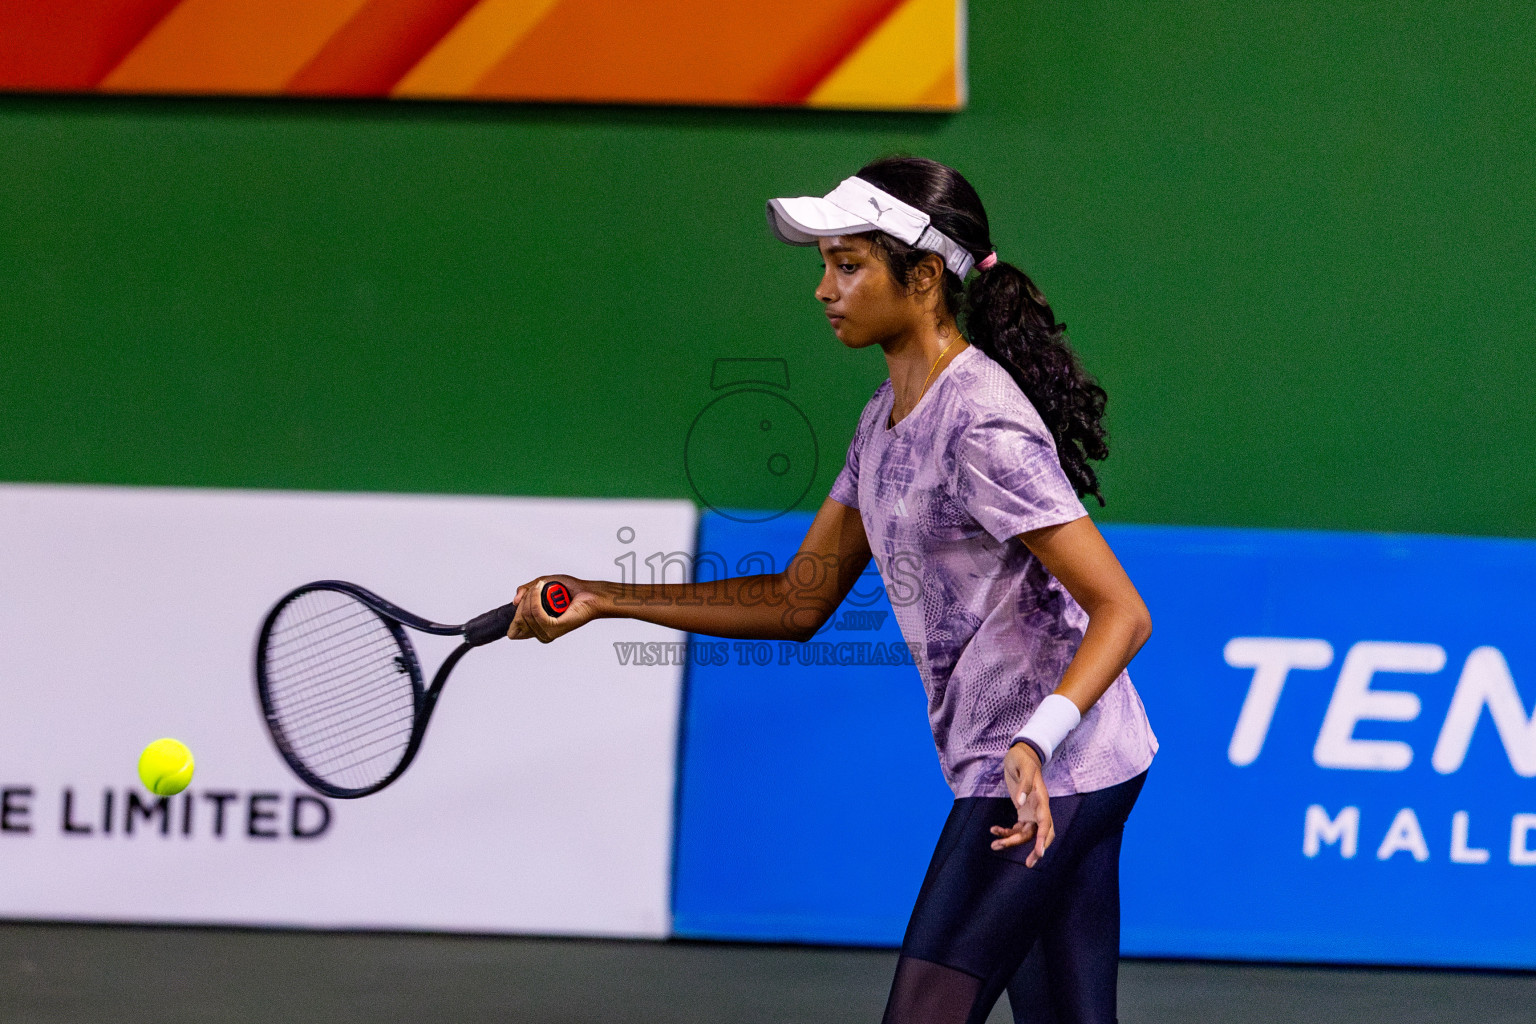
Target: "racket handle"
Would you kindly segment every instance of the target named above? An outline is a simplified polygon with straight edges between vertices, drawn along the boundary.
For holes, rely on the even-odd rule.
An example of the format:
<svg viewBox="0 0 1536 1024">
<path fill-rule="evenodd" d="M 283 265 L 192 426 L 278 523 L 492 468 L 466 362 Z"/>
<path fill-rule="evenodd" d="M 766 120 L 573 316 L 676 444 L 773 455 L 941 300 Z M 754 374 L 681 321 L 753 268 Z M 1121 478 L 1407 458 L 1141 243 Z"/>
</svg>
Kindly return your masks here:
<svg viewBox="0 0 1536 1024">
<path fill-rule="evenodd" d="M 515 616 L 517 603 L 513 602 L 476 617 L 468 622 L 464 628 L 465 642 L 471 646 L 481 646 L 505 637 Z M 556 618 L 569 608 L 571 598 L 568 589 L 558 581 L 548 581 L 540 588 L 541 603 L 546 613 Z"/>
</svg>

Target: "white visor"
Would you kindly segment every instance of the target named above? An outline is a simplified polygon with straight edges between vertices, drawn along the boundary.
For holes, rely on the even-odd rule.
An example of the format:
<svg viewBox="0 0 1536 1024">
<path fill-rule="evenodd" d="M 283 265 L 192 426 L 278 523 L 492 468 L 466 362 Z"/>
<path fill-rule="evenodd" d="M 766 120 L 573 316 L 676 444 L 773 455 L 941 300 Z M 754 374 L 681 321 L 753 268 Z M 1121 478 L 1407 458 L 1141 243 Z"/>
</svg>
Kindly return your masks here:
<svg viewBox="0 0 1536 1024">
<path fill-rule="evenodd" d="M 780 240 L 793 245 L 815 245 L 820 237 L 863 233 L 876 230 L 883 231 L 911 246 L 941 255 L 947 268 L 963 279 L 975 263 L 971 253 L 931 226 L 929 215 L 909 205 L 855 175 L 846 179 L 824 197 L 802 197 L 770 199 L 767 204 L 767 217 L 771 231 Z"/>
</svg>

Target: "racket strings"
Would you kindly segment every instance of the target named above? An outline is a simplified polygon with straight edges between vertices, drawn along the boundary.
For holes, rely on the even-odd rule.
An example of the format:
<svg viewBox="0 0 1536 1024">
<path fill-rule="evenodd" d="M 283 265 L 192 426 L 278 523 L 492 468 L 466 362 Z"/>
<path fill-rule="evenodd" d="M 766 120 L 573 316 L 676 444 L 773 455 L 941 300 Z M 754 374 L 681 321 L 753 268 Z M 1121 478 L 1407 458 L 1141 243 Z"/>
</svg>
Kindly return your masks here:
<svg viewBox="0 0 1536 1024">
<path fill-rule="evenodd" d="M 290 654 L 289 658 L 269 657 L 269 672 L 293 674 L 314 671 L 322 667 L 322 660 L 349 666 L 329 675 L 327 688 L 316 688 L 306 696 L 298 696 L 284 704 L 283 711 L 288 716 L 309 718 L 317 725 L 329 724 L 330 719 L 343 717 L 368 708 L 364 706 L 395 700 L 395 691 L 372 686 L 377 667 L 367 655 L 378 638 L 372 636 L 366 637 L 366 643 L 352 642 L 343 646 L 343 634 L 337 633 L 335 646 L 329 647 L 312 640 Z M 378 624 L 376 619 L 371 623 L 360 621 L 357 629 Z"/>
<path fill-rule="evenodd" d="M 395 766 L 408 743 L 414 717 L 414 693 L 395 638 L 370 610 L 335 593 L 315 592 L 299 598 L 306 606 L 296 610 L 291 641 L 286 645 L 268 643 L 273 673 L 292 685 L 272 688 L 288 691 L 274 700 L 294 754 L 316 775 L 343 788 L 364 788 L 380 780 Z"/>
<path fill-rule="evenodd" d="M 336 673 L 330 681 L 331 690 L 319 690 L 295 699 L 286 709 L 289 714 L 307 716 L 319 720 L 344 714 L 359 704 L 394 697 L 390 691 L 381 691 L 368 685 L 373 681 L 373 669 L 361 670 L 354 668 Z M 313 665 L 297 667 L 301 670 L 313 669 Z M 358 652 L 351 652 L 348 656 L 355 659 Z"/>
<path fill-rule="evenodd" d="M 306 604 L 321 606 L 304 609 L 310 616 L 289 646 L 287 659 L 277 650 L 270 659 L 275 670 L 311 684 L 303 688 L 294 687 L 284 710 L 296 720 L 305 719 L 313 732 L 334 736 L 344 732 L 355 732 L 373 720 L 368 711 L 414 702 L 404 658 L 393 635 L 365 606 L 348 604 L 350 599 L 327 593 L 303 595 Z M 326 608 L 327 599 L 340 605 Z"/>
<path fill-rule="evenodd" d="M 408 739 L 408 725 L 403 721 L 413 701 L 405 686 L 399 684 L 394 640 L 364 608 L 348 609 L 342 614 L 322 606 L 317 617 L 294 616 L 294 621 L 303 623 L 287 644 L 269 643 L 269 684 L 274 708 L 294 754 L 315 774 L 345 788 L 369 784 L 356 773 L 335 772 L 338 762 L 356 765 L 369 759 L 356 757 L 366 739 L 375 738 L 380 729 L 395 736 L 397 743 Z M 310 607 L 295 610 L 313 616 L 317 609 Z"/>
<path fill-rule="evenodd" d="M 290 753 L 314 776 L 340 789 L 364 789 L 379 783 L 399 764 L 409 746 L 415 722 L 416 688 L 408 667 L 412 656 L 375 612 L 352 597 L 336 591 L 318 590 L 301 594 L 281 610 L 269 630 L 263 652 L 270 717 Z"/>
</svg>

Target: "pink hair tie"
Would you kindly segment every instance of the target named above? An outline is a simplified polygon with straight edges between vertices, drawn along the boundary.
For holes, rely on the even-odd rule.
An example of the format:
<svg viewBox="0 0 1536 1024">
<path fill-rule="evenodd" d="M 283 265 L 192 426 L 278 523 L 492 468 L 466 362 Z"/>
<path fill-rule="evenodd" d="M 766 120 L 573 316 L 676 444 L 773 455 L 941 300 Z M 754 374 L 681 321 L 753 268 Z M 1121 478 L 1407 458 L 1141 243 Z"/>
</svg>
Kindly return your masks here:
<svg viewBox="0 0 1536 1024">
<path fill-rule="evenodd" d="M 985 271 L 993 267 L 998 261 L 997 253 L 993 251 L 985 258 L 976 264 L 978 271 Z"/>
</svg>

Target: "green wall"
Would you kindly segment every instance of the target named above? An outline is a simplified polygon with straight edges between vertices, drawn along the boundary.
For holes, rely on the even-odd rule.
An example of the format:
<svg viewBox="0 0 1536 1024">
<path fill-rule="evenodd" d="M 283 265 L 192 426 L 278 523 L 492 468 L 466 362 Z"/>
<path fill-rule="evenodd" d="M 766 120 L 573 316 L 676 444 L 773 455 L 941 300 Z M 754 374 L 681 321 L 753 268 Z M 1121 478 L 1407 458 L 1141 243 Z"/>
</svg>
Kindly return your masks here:
<svg viewBox="0 0 1536 1024">
<path fill-rule="evenodd" d="M 1181 3 L 972 1 L 970 110 L 953 116 L 361 103 L 5 97 L 0 109 L 0 479 L 255 487 L 689 497 L 681 449 L 717 356 L 785 357 L 795 398 L 821 437 L 821 469 L 805 508 L 826 494 L 862 404 L 885 373 L 879 353 L 842 350 L 814 308 L 815 257 L 770 241 L 761 212 L 767 196 L 823 192 L 875 154 L 908 150 L 959 166 L 987 200 L 1001 252 L 1033 273 L 1109 391 L 1113 454 L 1105 468 L 1108 520 L 1536 536 L 1536 301 L 1536 24 L 1526 3 Z"/>
</svg>

